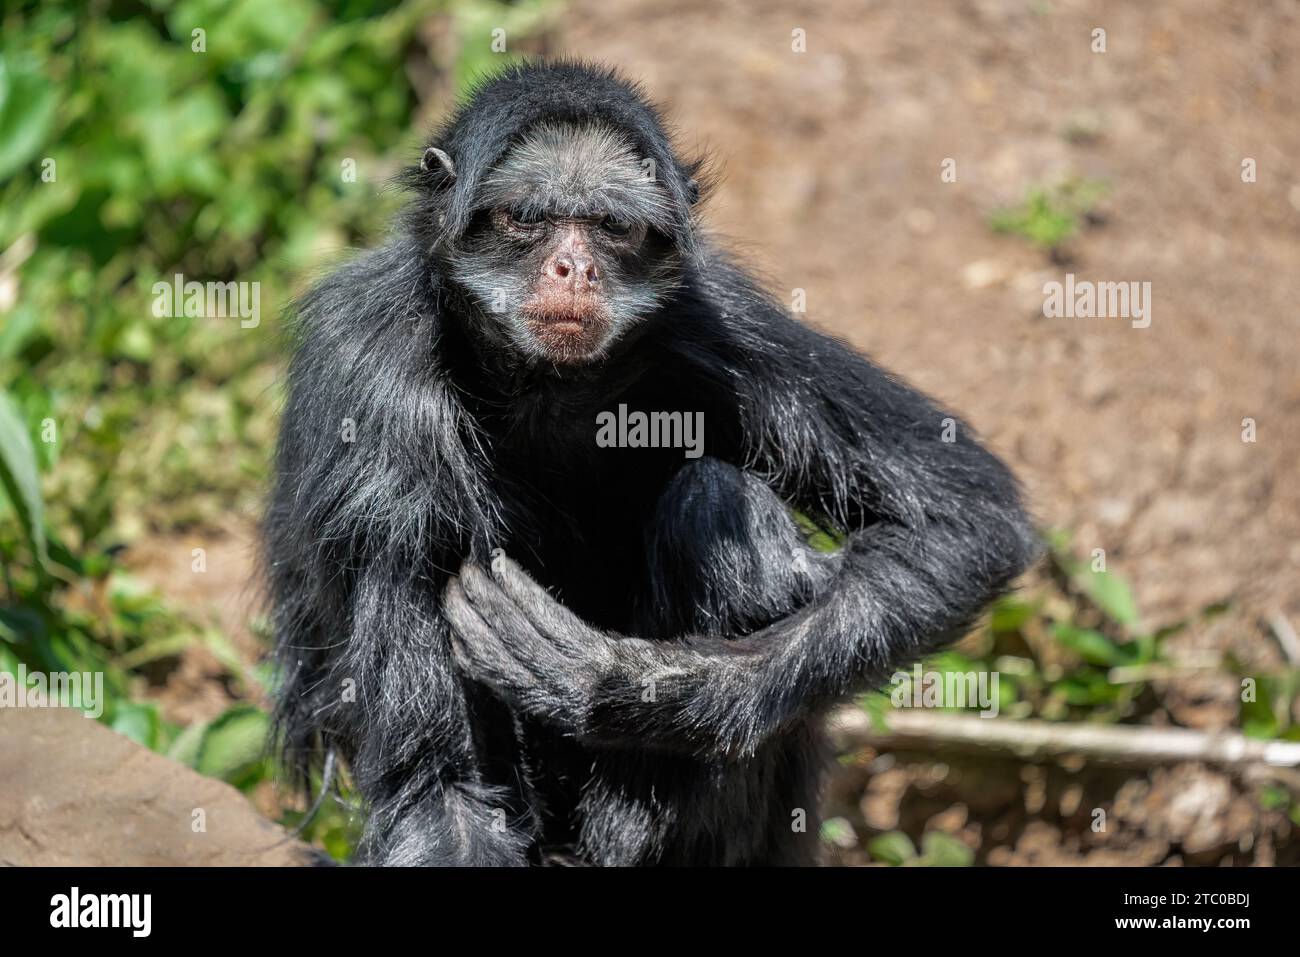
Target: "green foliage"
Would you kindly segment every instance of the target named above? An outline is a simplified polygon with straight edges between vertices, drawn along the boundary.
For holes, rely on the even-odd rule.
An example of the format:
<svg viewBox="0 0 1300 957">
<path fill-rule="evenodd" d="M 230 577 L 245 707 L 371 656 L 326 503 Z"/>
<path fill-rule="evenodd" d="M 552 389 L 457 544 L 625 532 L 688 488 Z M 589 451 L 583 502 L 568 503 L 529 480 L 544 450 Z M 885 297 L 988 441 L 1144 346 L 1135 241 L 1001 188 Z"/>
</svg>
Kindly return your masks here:
<svg viewBox="0 0 1300 957">
<path fill-rule="evenodd" d="M 823 552 L 834 552 L 844 544 L 845 536 L 840 532 L 820 522 L 797 510 L 791 510 L 790 514 L 810 547 Z"/>
<path fill-rule="evenodd" d="M 1083 221 L 1089 217 L 1108 188 L 1104 182 L 1072 177 L 1052 186 L 1040 186 L 1029 189 L 1024 200 L 1015 206 L 998 210 L 990 217 L 990 226 L 994 231 L 1022 236 L 1038 247 L 1054 255 L 1059 255 L 1066 243 L 1077 234 Z"/>
<path fill-rule="evenodd" d="M 1300 723 L 1294 719 L 1293 703 L 1300 699 L 1300 668 L 1294 667 L 1276 672 L 1261 674 L 1238 663 L 1235 658 L 1229 657 L 1229 664 L 1250 688 L 1251 694 L 1243 694 L 1240 709 L 1240 720 L 1243 732 L 1249 736 L 1264 739 L 1277 739 L 1300 741 Z"/>
<path fill-rule="evenodd" d="M 894 831 L 878 835 L 868 843 L 868 849 L 874 860 L 894 866 L 900 866 L 917 857 L 916 849 L 910 838 L 904 832 Z"/>
<path fill-rule="evenodd" d="M 843 818 L 831 818 L 822 822 L 819 836 L 822 841 L 832 845 L 847 846 L 853 846 L 857 839 L 852 824 Z"/>
<path fill-rule="evenodd" d="M 266 756 L 265 746 L 269 730 L 267 713 L 251 706 L 236 706 L 223 713 L 220 717 L 203 727 L 203 732 L 194 749 L 193 767 L 202 773 L 238 784 L 263 777 L 262 764 Z"/>
<path fill-rule="evenodd" d="M 37 460 L 30 437 L 15 405 L 7 395 L 0 393 L 0 481 L 13 507 L 24 538 L 29 543 L 33 564 L 43 572 L 48 555 L 44 525 L 43 504 L 40 491 Z"/>
<path fill-rule="evenodd" d="M 53 521 L 74 529 L 76 544 L 137 537 L 144 529 L 215 522 L 232 508 L 254 512 L 274 421 L 278 315 L 299 280 L 377 231 L 399 197 L 383 186 L 414 149 L 415 92 L 400 66 L 422 19 L 442 5 L 434 0 L 345 3 L 183 0 L 115 5 L 112 17 L 86 17 L 74 5 L 44 4 L 6 19 L 0 51 L 0 129 L 15 132 L 0 138 L 0 249 L 8 249 L 13 299 L 0 340 L 0 378 L 29 424 L 51 419 L 57 436 L 43 452 L 50 466 L 71 457 L 45 479 Z M 262 321 L 253 329 L 231 319 L 154 315 L 154 285 L 178 274 L 201 281 L 259 283 Z M 195 51 L 195 29 L 204 30 L 202 52 Z"/>
<path fill-rule="evenodd" d="M 877 835 L 867 845 L 872 858 L 876 861 L 894 866 L 927 867 L 970 867 L 974 861 L 974 854 L 970 848 L 953 836 L 940 831 L 927 831 L 922 838 L 922 848 L 919 854 L 909 836 L 900 830 Z"/>
<path fill-rule="evenodd" d="M 937 654 L 926 662 L 925 673 L 958 676 L 997 672 L 997 713 L 1005 717 L 1112 722 L 1135 720 L 1158 703 L 1149 692 L 1148 675 L 1164 662 L 1163 642 L 1192 624 L 1220 614 L 1225 607 L 1214 603 L 1187 619 L 1156 630 L 1144 627 L 1130 587 L 1096 558 L 1085 561 L 1073 555 L 1068 536 L 1060 532 L 1049 534 L 1048 578 L 1042 585 L 1003 597 L 994 603 L 986 625 L 960 647 Z M 890 691 L 865 696 L 862 703 L 874 720 L 887 726 L 890 709 Z M 1264 704 L 1256 705 L 1256 715 L 1276 715 L 1280 709 Z M 1268 696 L 1272 680 L 1263 680 L 1261 696 Z M 955 702 L 943 701 L 943 710 L 961 710 Z M 978 703 L 966 702 L 966 710 L 980 710 Z"/>
<path fill-rule="evenodd" d="M 1150 680 L 1157 676 L 1178 678 L 1178 664 L 1167 659 L 1164 648 L 1169 638 L 1227 611 L 1226 603 L 1211 603 L 1182 620 L 1154 629 L 1145 625 L 1129 585 L 1105 567 L 1100 554 L 1084 561 L 1073 552 L 1068 534 L 1056 531 L 1047 535 L 1049 550 L 1045 580 L 996 601 L 984 626 L 957 647 L 930 657 L 921 668 L 922 682 L 997 673 L 997 715 L 1003 719 L 1143 723 L 1162 707 L 1162 698 Z M 1300 741 L 1295 704 L 1300 698 L 1300 669 L 1293 666 L 1262 672 L 1226 654 L 1217 667 L 1239 678 L 1243 689 L 1239 718 L 1240 732 L 1251 737 Z M 961 863 L 958 856 L 969 851 L 953 838 L 938 837 L 954 846 L 927 847 L 919 854 L 906 834 L 892 832 L 875 836 L 867 845 L 874 860 L 898 866 L 943 862 Z M 878 730 L 887 731 L 896 703 L 910 701 L 897 686 L 863 696 L 859 702 Z M 1285 786 L 1262 788 L 1258 797 L 1261 808 L 1285 810 L 1289 818 L 1300 826 L 1300 800 Z M 945 697 L 938 704 L 945 711 L 983 711 L 983 705 L 971 699 L 963 707 Z M 848 837 L 823 832 L 826 842 L 852 845 Z M 913 672 L 907 672 L 901 690 L 912 690 Z"/>
<path fill-rule="evenodd" d="M 34 57 L 16 54 L 0 61 L 0 180 L 6 178 L 32 159 L 46 140 L 54 123 L 56 102 L 54 91 L 46 84 L 38 62 Z"/>
</svg>

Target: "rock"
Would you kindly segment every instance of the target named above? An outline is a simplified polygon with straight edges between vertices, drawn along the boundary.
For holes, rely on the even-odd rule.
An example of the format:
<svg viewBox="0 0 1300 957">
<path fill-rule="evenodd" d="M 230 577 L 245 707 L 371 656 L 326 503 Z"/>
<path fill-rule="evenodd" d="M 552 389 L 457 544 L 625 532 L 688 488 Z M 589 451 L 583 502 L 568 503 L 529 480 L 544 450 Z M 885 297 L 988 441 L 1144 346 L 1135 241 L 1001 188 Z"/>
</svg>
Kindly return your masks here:
<svg viewBox="0 0 1300 957">
<path fill-rule="evenodd" d="M 962 281 L 966 288 L 974 290 L 982 289 L 1001 284 L 1007 281 L 1011 274 L 1011 269 L 1007 264 L 993 259 L 984 259 L 968 263 L 962 270 Z"/>
<path fill-rule="evenodd" d="M 1118 497 L 1106 497 L 1097 500 L 1097 517 L 1104 524 L 1111 527 L 1121 527 L 1127 524 L 1133 516 L 1133 501 Z"/>
<path fill-rule="evenodd" d="M 160 866 L 193 865 L 230 866 L 298 866 L 328 863 L 326 858 L 259 814 L 241 793 L 223 782 L 206 777 L 146 749 L 75 710 L 36 708 L 0 708 L 0 866 Z M 194 829 L 200 819 L 205 828 Z"/>
</svg>

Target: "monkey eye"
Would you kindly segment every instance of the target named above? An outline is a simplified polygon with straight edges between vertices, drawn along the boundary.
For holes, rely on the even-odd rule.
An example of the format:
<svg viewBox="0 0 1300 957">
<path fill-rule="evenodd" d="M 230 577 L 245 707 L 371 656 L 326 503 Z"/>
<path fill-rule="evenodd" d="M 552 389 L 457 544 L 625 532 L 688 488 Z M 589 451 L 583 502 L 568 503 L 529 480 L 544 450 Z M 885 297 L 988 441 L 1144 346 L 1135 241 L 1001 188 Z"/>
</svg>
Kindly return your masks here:
<svg viewBox="0 0 1300 957">
<path fill-rule="evenodd" d="M 626 221 L 620 219 L 612 215 L 606 215 L 601 221 L 601 228 L 612 235 L 621 237 L 629 235 L 632 230 L 632 224 Z"/>
<path fill-rule="evenodd" d="M 523 229 L 532 229 L 542 224 L 546 218 L 544 214 L 534 209 L 511 209 L 506 211 L 505 217 L 511 226 Z"/>
</svg>

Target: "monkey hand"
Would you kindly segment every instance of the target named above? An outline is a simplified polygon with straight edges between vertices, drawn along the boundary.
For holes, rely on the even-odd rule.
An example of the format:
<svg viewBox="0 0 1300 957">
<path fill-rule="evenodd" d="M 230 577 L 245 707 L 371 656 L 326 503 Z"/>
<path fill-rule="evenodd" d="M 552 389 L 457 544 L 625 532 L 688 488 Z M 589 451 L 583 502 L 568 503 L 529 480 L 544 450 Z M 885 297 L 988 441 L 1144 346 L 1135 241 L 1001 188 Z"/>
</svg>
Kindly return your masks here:
<svg viewBox="0 0 1300 957">
<path fill-rule="evenodd" d="M 502 553 L 495 553 L 490 572 L 469 561 L 447 585 L 444 608 L 452 627 L 453 655 L 463 674 L 492 688 L 506 703 L 590 744 L 619 744 L 689 753 L 742 755 L 751 752 L 770 729 L 751 719 L 758 711 L 749 699 L 762 691 L 764 673 L 774 662 L 771 643 L 699 637 L 680 643 L 652 642 L 602 631 L 581 620 Z"/>
<path fill-rule="evenodd" d="M 533 580 L 524 570 L 498 550 L 494 554 L 490 572 L 468 560 L 447 586 L 443 607 L 452 627 L 453 655 L 463 674 L 492 688 L 502 699 L 515 708 L 542 719 L 575 736 L 583 736 L 593 692 L 615 667 L 617 638 L 588 625 Z"/>
</svg>

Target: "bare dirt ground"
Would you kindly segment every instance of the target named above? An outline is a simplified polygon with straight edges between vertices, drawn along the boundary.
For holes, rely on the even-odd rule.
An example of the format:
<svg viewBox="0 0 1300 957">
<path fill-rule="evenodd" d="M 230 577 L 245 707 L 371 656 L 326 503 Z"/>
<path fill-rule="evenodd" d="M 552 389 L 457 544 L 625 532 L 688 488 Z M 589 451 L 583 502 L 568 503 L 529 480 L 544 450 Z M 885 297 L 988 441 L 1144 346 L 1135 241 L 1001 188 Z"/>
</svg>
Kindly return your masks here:
<svg viewBox="0 0 1300 957">
<path fill-rule="evenodd" d="M 544 49 L 615 64 L 643 82 L 679 127 L 682 147 L 712 151 L 723 176 L 705 216 L 788 300 L 795 287 L 807 290 L 808 320 L 838 334 L 963 414 L 1019 472 L 1042 524 L 1071 530 L 1081 552 L 1104 547 L 1110 567 L 1132 583 L 1148 623 L 1157 625 L 1229 598 L 1230 613 L 1184 636 L 1182 650 L 1231 650 L 1246 662 L 1273 662 L 1280 653 L 1259 622 L 1279 614 L 1300 625 L 1300 309 L 1300 6 L 1289 0 L 1194 0 L 1166 5 L 1014 0 L 789 3 L 785 0 L 573 0 Z M 938 828 L 960 836 L 986 864 L 1274 862 L 1273 838 L 1286 824 L 1261 813 L 1216 771 L 1187 766 L 1138 775 L 1070 774 L 1039 768 L 967 768 L 870 757 L 838 778 L 830 803 L 868 831 Z M 1021 239 L 992 232 L 991 212 L 1072 174 L 1107 182 L 1100 219 L 1069 245 L 1069 262 L 1056 263 Z M 1042 285 L 1068 272 L 1082 279 L 1152 283 L 1152 325 L 1136 330 L 1124 319 L 1045 319 Z M 167 557 L 206 543 L 187 539 L 139 552 L 131 563 L 189 608 L 207 607 L 247 647 L 237 605 L 250 593 L 223 573 L 200 581 Z M 247 530 L 214 536 L 216 562 L 249 573 Z M 1088 810 L 1108 805 L 1121 826 L 1101 837 L 1090 831 Z M 214 664 L 197 652 L 186 665 L 200 690 Z M 806 30 L 807 53 L 790 51 L 795 28 Z M 941 181 L 941 163 L 956 160 L 957 182 Z M 1096 27 L 1106 29 L 1106 53 L 1090 49 Z M 1245 158 L 1256 160 L 1257 182 L 1241 181 Z M 1245 418 L 1256 421 L 1257 442 L 1241 440 Z M 198 695 L 196 717 L 221 704 Z M 184 708 L 182 687 L 168 697 Z"/>
</svg>

